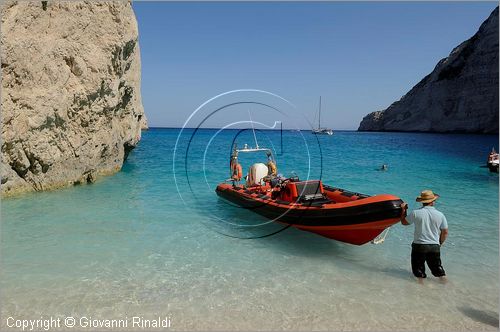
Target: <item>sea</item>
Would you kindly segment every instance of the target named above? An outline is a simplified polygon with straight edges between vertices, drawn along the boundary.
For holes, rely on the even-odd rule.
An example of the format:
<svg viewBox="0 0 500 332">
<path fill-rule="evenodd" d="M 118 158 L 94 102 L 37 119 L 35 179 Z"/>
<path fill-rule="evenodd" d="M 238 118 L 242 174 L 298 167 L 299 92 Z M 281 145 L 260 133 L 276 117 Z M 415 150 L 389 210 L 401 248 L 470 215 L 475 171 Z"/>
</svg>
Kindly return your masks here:
<svg viewBox="0 0 500 332">
<path fill-rule="evenodd" d="M 498 135 L 398 133 L 369 133 L 337 130 L 333 136 L 315 136 L 309 131 L 265 130 L 251 130 L 185 129 L 152 129 L 143 132 L 141 143 L 130 154 L 121 171 L 113 176 L 99 178 L 96 183 L 47 192 L 31 193 L 1 201 L 1 327 L 22 330 L 12 325 L 25 320 L 61 319 L 59 329 L 65 329 L 68 317 L 73 318 L 74 330 L 106 330 L 103 321 L 127 320 L 129 329 L 141 329 L 131 324 L 135 318 L 145 321 L 168 320 L 170 330 L 372 330 L 380 331 L 498 330 L 499 319 L 499 176 L 485 168 L 487 155 L 492 148 L 498 149 Z M 449 281 L 443 284 L 428 271 L 428 278 L 420 285 L 411 274 L 410 257 L 413 227 L 396 224 L 389 229 L 382 243 L 357 246 L 339 242 L 270 222 L 250 211 L 233 206 L 217 197 L 215 187 L 229 177 L 229 157 L 235 143 L 237 147 L 268 147 L 274 152 L 279 172 L 286 176 L 295 175 L 302 179 L 321 179 L 325 184 L 371 195 L 386 193 L 399 196 L 413 209 L 420 207 L 414 198 L 428 188 L 441 195 L 435 206 L 447 216 L 450 236 L 442 248 L 442 259 Z M 257 152 L 240 157 L 245 173 L 252 162 L 266 161 L 265 154 Z M 389 167 L 386 171 L 379 170 L 384 163 Z"/>
</svg>

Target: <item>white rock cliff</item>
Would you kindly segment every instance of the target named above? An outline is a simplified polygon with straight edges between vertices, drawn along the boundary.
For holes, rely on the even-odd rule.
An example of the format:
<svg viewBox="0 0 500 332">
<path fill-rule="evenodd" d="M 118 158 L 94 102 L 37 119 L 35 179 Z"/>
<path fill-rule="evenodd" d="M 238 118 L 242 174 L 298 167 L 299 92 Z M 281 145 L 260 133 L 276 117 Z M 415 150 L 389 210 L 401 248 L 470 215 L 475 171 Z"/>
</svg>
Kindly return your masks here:
<svg viewBox="0 0 500 332">
<path fill-rule="evenodd" d="M 386 110 L 371 113 L 364 117 L 358 130 L 363 131 L 405 131 L 438 132 L 493 133 L 499 133 L 499 31 L 498 6 L 481 26 L 475 35 L 455 48 L 448 57 L 441 60 L 432 72 L 423 79 L 398 101 L 389 106 Z"/>
<path fill-rule="evenodd" d="M 38 1 L 34 2 L 7 2 L 2 5 L 1 20 L 2 120 L 2 146 L 1 191 L 3 196 L 34 190 L 39 191 L 80 183 L 93 182 L 97 176 L 119 171 L 130 150 L 137 145 L 141 137 L 141 127 L 146 127 L 146 122 L 140 96 L 140 58 L 137 23 L 130 2 L 116 1 Z"/>
</svg>

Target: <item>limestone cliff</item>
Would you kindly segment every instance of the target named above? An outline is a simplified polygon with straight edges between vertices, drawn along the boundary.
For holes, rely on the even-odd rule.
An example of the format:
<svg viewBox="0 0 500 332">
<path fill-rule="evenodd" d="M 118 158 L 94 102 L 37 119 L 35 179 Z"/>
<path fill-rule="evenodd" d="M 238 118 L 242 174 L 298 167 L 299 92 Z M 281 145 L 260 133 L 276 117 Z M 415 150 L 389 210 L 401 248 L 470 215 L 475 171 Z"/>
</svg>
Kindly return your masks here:
<svg viewBox="0 0 500 332">
<path fill-rule="evenodd" d="M 140 60 L 137 23 L 130 2 L 116 1 L 51 1 L 23 2 L 4 2 L 1 13 L 2 129 L 2 144 L 1 187 L 3 196 L 25 191 L 43 190 L 80 183 L 92 182 L 99 174 L 109 174 L 119 170 L 131 149 L 136 146 L 141 136 L 141 127 L 146 124 L 140 94 Z"/>
<path fill-rule="evenodd" d="M 475 35 L 455 48 L 448 57 L 441 60 L 432 72 L 423 79 L 398 101 L 389 106 L 386 110 L 374 112 L 364 117 L 358 130 L 363 131 L 407 131 L 440 132 L 493 133 L 498 133 L 499 126 L 499 51 L 498 6 L 481 26 Z"/>
</svg>

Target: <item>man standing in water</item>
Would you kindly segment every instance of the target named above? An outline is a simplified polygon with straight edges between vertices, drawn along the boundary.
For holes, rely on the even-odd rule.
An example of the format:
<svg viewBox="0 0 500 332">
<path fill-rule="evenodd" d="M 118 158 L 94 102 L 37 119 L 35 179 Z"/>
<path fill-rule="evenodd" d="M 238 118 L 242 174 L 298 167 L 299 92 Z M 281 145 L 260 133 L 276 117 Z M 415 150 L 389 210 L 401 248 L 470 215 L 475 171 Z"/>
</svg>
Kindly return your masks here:
<svg viewBox="0 0 500 332">
<path fill-rule="evenodd" d="M 413 274 L 417 277 L 420 282 L 426 277 L 425 266 L 426 262 L 433 275 L 445 281 L 445 272 L 441 264 L 440 252 L 440 248 L 447 238 L 448 232 L 448 228 L 447 221 L 444 215 L 434 207 L 434 203 L 440 197 L 429 190 L 424 190 L 415 200 L 422 203 L 422 208 L 413 211 L 407 215 L 407 210 L 408 206 L 405 202 L 401 206 L 403 210 L 402 212 L 401 223 L 405 225 L 415 224 L 414 239 L 412 244 L 411 261 Z"/>
</svg>

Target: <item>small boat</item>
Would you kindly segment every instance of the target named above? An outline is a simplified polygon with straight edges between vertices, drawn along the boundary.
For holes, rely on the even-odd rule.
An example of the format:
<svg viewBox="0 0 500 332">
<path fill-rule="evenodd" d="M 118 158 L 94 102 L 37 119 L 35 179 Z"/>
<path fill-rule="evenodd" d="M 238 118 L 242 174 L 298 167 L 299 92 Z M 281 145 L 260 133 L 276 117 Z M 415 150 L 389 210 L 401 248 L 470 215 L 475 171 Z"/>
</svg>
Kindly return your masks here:
<svg viewBox="0 0 500 332">
<path fill-rule="evenodd" d="M 322 128 L 314 128 L 313 130 L 312 128 L 312 133 L 318 135 L 333 135 L 333 131 L 332 129 Z"/>
<path fill-rule="evenodd" d="M 320 98 L 319 105 L 318 128 L 314 128 L 312 129 L 312 133 L 318 135 L 333 135 L 333 130 L 328 128 L 321 128 L 321 95 Z"/>
<path fill-rule="evenodd" d="M 488 169 L 489 167 L 490 172 L 494 172 L 498 173 L 499 171 L 499 155 L 495 150 L 494 148 L 493 148 L 488 157 L 487 163 Z"/>
<path fill-rule="evenodd" d="M 239 206 L 261 215 L 281 224 L 289 225 L 298 229 L 318 234 L 328 238 L 356 245 L 361 245 L 373 240 L 387 228 L 400 221 L 402 200 L 397 196 L 386 194 L 371 196 L 323 184 L 321 180 L 301 180 L 296 176 L 285 178 L 277 174 L 276 162 L 271 150 L 266 148 L 249 148 L 246 144 L 243 149 L 233 148 L 230 165 L 231 171 L 231 178 L 218 185 L 216 189 L 217 195 Z M 237 159 L 239 153 L 264 152 L 268 158 L 268 164 L 256 163 L 251 166 L 246 177 L 242 178 L 242 168 Z M 246 181 L 242 185 L 239 181 Z"/>
</svg>

